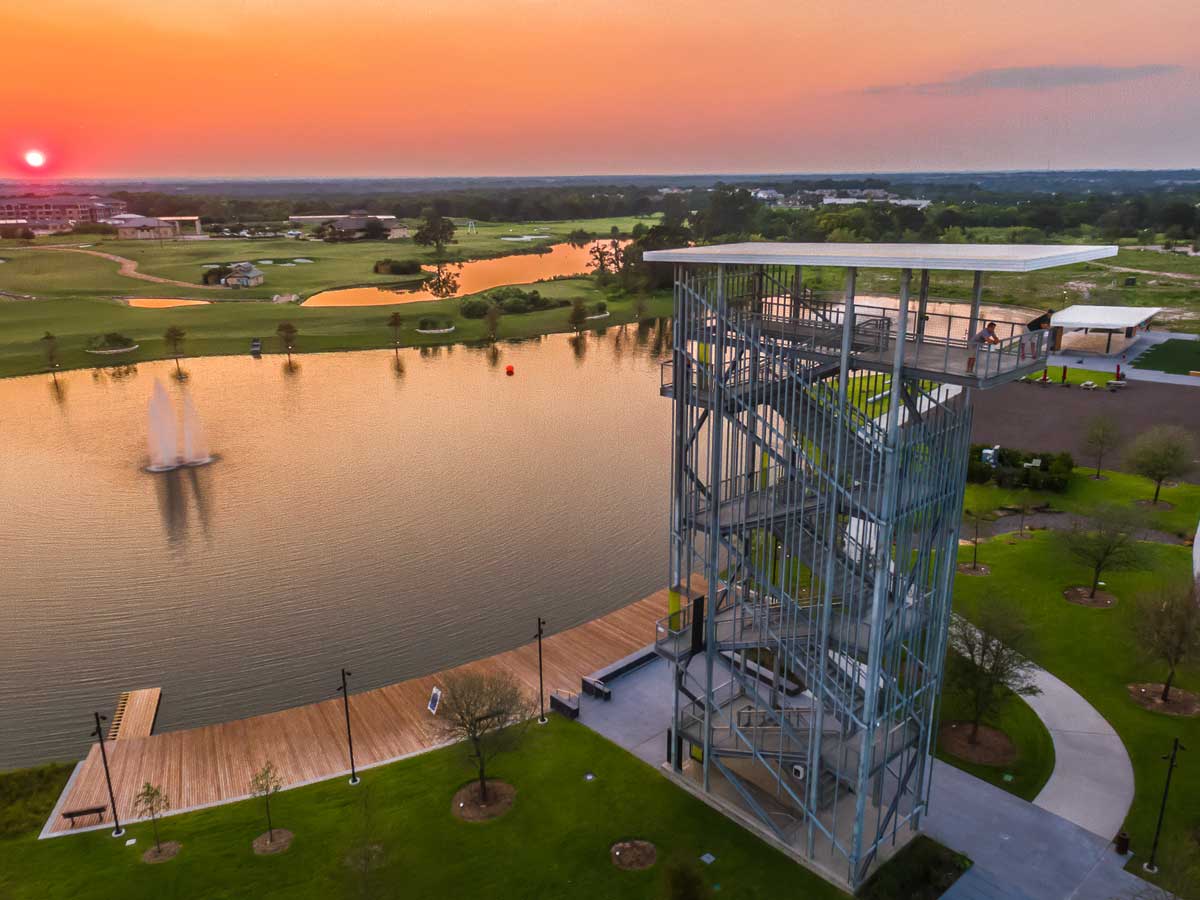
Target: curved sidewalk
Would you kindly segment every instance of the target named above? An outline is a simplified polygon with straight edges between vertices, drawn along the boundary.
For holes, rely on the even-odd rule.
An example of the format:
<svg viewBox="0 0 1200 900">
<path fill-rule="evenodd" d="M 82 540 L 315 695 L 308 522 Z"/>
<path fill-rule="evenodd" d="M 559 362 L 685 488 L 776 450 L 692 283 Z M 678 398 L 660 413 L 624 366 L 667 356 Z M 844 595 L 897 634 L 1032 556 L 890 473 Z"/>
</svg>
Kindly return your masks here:
<svg viewBox="0 0 1200 900">
<path fill-rule="evenodd" d="M 1121 828 L 1134 797 L 1134 776 L 1130 759 L 1122 742 L 1113 728 L 1085 699 L 1064 682 L 1045 670 L 1038 669 L 1033 679 L 1043 693 L 1024 698 L 1051 734 L 1055 752 L 1055 766 L 1050 778 L 1033 802 L 1037 806 L 1055 814 L 1107 840 L 1112 840 Z"/>
</svg>

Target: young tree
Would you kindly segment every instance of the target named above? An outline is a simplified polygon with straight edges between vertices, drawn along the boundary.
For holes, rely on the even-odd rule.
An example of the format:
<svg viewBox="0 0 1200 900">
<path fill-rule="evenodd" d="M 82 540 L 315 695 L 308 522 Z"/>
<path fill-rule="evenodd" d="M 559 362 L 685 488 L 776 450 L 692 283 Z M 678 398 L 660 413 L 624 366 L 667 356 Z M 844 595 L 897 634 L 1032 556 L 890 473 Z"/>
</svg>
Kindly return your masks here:
<svg viewBox="0 0 1200 900">
<path fill-rule="evenodd" d="M 456 227 L 452 220 L 437 213 L 436 209 L 430 208 L 422 212 L 423 220 L 421 224 L 413 235 L 413 242 L 422 246 L 434 246 L 437 257 L 443 256 L 445 245 L 453 241 Z"/>
<path fill-rule="evenodd" d="M 1169 701 L 1169 694 L 1178 666 L 1200 651 L 1200 582 L 1177 582 L 1163 585 L 1136 598 L 1136 634 L 1143 650 L 1167 665 L 1168 671 L 1161 697 L 1164 703 Z"/>
<path fill-rule="evenodd" d="M 170 325 L 164 333 L 164 339 L 174 356 L 177 370 L 177 378 L 182 376 L 179 359 L 181 346 L 186 333 L 184 329 L 176 325 Z"/>
<path fill-rule="evenodd" d="M 1191 470 L 1195 449 L 1191 435 L 1181 427 L 1160 425 L 1152 428 L 1138 436 L 1133 442 L 1126 459 L 1128 465 L 1134 472 L 1155 482 L 1155 490 L 1152 502 L 1157 504 L 1163 480 L 1181 476 Z"/>
<path fill-rule="evenodd" d="M 585 303 L 582 299 L 574 299 L 568 318 L 568 322 L 577 332 L 581 328 L 586 321 L 588 315 Z"/>
<path fill-rule="evenodd" d="M 1104 506 L 1096 509 L 1092 517 L 1060 535 L 1064 549 L 1091 570 L 1092 576 L 1089 597 L 1094 597 L 1102 574 L 1106 571 L 1130 570 L 1144 567 L 1146 560 L 1145 550 L 1139 540 L 1141 518 L 1126 508 L 1114 506 Z"/>
<path fill-rule="evenodd" d="M 986 597 L 981 605 L 977 623 L 973 624 L 959 615 L 952 618 L 949 635 L 949 646 L 954 651 L 947 660 L 946 679 L 947 688 L 961 694 L 970 706 L 972 730 L 967 741 L 971 744 L 977 744 L 980 724 L 997 713 L 1007 698 L 1006 691 L 1023 696 L 1035 695 L 1041 692 L 1032 679 L 1036 666 L 1028 659 L 1033 646 L 1033 634 L 1015 604 L 993 597 Z"/>
<path fill-rule="evenodd" d="M 52 332 L 46 331 L 41 339 L 45 359 L 47 367 L 51 372 L 53 380 L 57 383 L 57 370 L 59 366 L 58 347 L 57 338 Z"/>
<path fill-rule="evenodd" d="M 282 789 L 282 782 L 272 762 L 267 761 L 262 768 L 252 775 L 250 787 L 253 796 L 264 799 L 266 816 L 268 823 L 268 843 L 273 843 L 273 826 L 270 805 L 271 797 Z"/>
<path fill-rule="evenodd" d="M 499 307 L 494 303 L 489 305 L 484 317 L 484 327 L 485 337 L 490 343 L 494 343 L 497 339 L 501 312 Z"/>
<path fill-rule="evenodd" d="M 964 512 L 966 516 L 972 520 L 974 527 L 974 533 L 972 543 L 972 561 L 971 568 L 978 571 L 978 552 L 980 524 L 983 517 L 982 513 L 967 508 Z"/>
<path fill-rule="evenodd" d="M 287 354 L 288 364 L 291 365 L 291 355 L 298 330 L 293 324 L 288 321 L 284 321 L 277 324 L 276 332 L 280 339 Z"/>
<path fill-rule="evenodd" d="M 393 330 L 395 347 L 399 349 L 400 343 L 400 334 L 404 319 L 399 312 L 392 312 L 387 321 L 387 325 Z"/>
<path fill-rule="evenodd" d="M 1114 420 L 1107 416 L 1095 416 L 1088 424 L 1085 439 L 1085 443 L 1088 449 L 1096 457 L 1096 472 L 1094 478 L 1099 479 L 1101 475 L 1101 467 L 1104 455 L 1116 447 L 1120 439 L 1119 431 Z"/>
<path fill-rule="evenodd" d="M 446 676 L 436 726 L 445 738 L 465 742 L 468 756 L 477 769 L 480 799 L 487 803 L 486 769 L 488 762 L 498 754 L 514 747 L 535 711 L 535 704 L 509 672 L 485 673 L 470 671 L 459 671 Z"/>
<path fill-rule="evenodd" d="M 161 853 L 161 843 L 157 826 L 157 818 L 170 809 L 169 800 L 160 787 L 146 781 L 135 797 L 135 808 L 138 816 L 151 818 L 154 836 L 157 850 Z"/>
<path fill-rule="evenodd" d="M 608 280 L 611 268 L 615 267 L 611 249 L 603 243 L 596 243 L 589 252 L 594 272 L 601 284 Z"/>
</svg>

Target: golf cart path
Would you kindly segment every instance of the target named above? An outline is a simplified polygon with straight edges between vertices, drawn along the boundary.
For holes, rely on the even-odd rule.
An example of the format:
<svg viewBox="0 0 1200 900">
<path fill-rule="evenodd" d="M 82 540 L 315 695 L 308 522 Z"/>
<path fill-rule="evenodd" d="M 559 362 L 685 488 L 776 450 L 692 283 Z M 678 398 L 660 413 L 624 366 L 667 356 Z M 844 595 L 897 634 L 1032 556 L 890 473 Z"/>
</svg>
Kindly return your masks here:
<svg viewBox="0 0 1200 900">
<path fill-rule="evenodd" d="M 1130 759 L 1118 735 L 1100 713 L 1067 684 L 1040 667 L 1032 677 L 1042 693 L 1024 698 L 1051 734 L 1055 752 L 1055 765 L 1051 777 L 1032 803 L 1107 840 L 1112 840 L 1121 828 L 1134 797 L 1134 775 Z"/>
<path fill-rule="evenodd" d="M 27 249 L 39 252 L 45 251 L 56 252 L 70 252 L 90 255 L 111 261 L 119 264 L 119 274 L 126 277 L 153 283 L 173 285 L 194 289 L 213 291 L 224 291 L 230 289 L 223 285 L 207 285 L 191 283 L 152 275 L 138 271 L 138 262 L 128 258 L 106 252 L 75 247 L 55 246 L 45 246 L 34 248 L 13 248 L 17 249 Z"/>
</svg>

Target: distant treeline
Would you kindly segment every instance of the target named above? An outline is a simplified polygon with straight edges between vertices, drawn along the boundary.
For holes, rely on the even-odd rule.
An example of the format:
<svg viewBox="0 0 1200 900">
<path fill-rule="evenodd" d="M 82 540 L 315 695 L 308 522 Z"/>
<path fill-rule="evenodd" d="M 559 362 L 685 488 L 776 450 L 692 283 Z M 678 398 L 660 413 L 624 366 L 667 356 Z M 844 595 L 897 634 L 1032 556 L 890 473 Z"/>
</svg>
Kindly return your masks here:
<svg viewBox="0 0 1200 900">
<path fill-rule="evenodd" d="M 1033 243 L 1073 236 L 1111 240 L 1141 237 L 1150 241 L 1158 232 L 1173 240 L 1193 240 L 1200 232 L 1200 184 L 1177 179 L 1166 188 L 1133 194 L 1001 195 L 978 190 L 967 191 L 961 199 L 939 201 L 924 209 L 879 203 L 825 207 L 812 195 L 807 206 L 796 208 L 770 207 L 756 200 L 746 187 L 724 184 L 663 194 L 657 188 L 635 185 L 613 185 L 582 189 L 576 185 L 529 188 L 479 188 L 437 193 L 329 194 L 255 198 L 149 192 L 115 192 L 134 209 L 146 215 L 199 215 L 208 223 L 284 221 L 289 216 L 355 211 L 415 218 L 432 208 L 439 215 L 483 221 L 518 221 L 596 218 L 661 213 L 668 219 L 687 220 L 700 239 L 736 235 L 803 241 L 952 241 L 969 239 L 968 229 L 987 228 L 1012 230 L 993 239 Z M 858 182 L 823 180 L 758 181 L 757 186 L 772 187 L 789 196 L 835 186 L 839 189 L 876 188 L 912 195 L 911 186 L 866 177 Z"/>
</svg>

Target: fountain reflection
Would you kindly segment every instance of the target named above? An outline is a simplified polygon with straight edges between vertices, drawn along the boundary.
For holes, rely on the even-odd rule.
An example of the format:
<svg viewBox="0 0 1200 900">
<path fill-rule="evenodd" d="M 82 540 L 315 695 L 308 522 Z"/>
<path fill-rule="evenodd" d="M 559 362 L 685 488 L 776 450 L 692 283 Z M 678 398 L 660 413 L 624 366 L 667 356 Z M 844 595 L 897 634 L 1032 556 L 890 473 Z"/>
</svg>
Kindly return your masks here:
<svg viewBox="0 0 1200 900">
<path fill-rule="evenodd" d="M 183 548 L 188 542 L 193 511 L 202 533 L 207 538 L 211 536 L 211 524 L 213 507 L 211 485 L 211 469 L 198 469 L 193 467 L 174 469 L 161 473 L 161 477 L 155 479 L 157 500 L 164 530 L 169 546 L 178 549 Z"/>
</svg>

